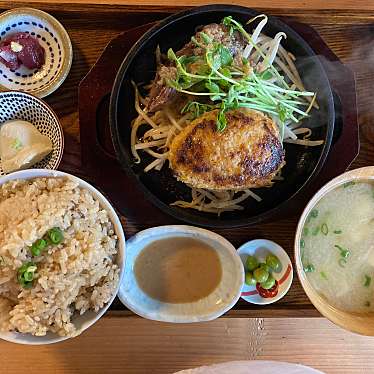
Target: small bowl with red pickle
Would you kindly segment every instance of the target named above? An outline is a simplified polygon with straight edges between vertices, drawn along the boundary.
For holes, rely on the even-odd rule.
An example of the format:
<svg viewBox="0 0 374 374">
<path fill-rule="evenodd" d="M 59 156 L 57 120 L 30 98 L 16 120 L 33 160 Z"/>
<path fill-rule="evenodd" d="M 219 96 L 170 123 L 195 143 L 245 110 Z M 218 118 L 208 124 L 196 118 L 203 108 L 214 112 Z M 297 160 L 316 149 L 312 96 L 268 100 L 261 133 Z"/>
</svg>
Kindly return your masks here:
<svg viewBox="0 0 374 374">
<path fill-rule="evenodd" d="M 70 39 L 64 27 L 54 18 L 45 12 L 31 8 L 16 8 L 0 14 L 0 91 L 15 90 L 30 93 L 41 98 L 50 94 L 58 88 L 68 75 L 72 62 L 72 47 Z"/>
<path fill-rule="evenodd" d="M 263 239 L 258 239 L 247 242 L 238 249 L 238 253 L 242 261 L 245 271 L 245 282 L 242 289 L 241 297 L 248 302 L 260 305 L 265 305 L 273 303 L 282 298 L 288 291 L 292 283 L 293 275 L 292 264 L 287 254 L 282 247 L 272 241 Z"/>
</svg>

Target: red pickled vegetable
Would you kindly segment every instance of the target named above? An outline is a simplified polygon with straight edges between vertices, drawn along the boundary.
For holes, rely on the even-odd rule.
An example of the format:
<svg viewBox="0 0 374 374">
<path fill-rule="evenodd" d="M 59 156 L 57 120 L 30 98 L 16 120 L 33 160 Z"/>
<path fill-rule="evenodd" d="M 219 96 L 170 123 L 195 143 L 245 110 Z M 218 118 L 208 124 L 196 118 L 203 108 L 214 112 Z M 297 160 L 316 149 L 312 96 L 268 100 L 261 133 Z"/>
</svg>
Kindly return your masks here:
<svg viewBox="0 0 374 374">
<path fill-rule="evenodd" d="M 260 283 L 258 283 L 256 284 L 256 288 L 260 296 L 264 298 L 271 298 L 275 297 L 278 293 L 279 284 L 277 280 L 275 280 L 275 283 L 273 287 L 269 289 L 265 289 L 261 287 Z"/>
</svg>

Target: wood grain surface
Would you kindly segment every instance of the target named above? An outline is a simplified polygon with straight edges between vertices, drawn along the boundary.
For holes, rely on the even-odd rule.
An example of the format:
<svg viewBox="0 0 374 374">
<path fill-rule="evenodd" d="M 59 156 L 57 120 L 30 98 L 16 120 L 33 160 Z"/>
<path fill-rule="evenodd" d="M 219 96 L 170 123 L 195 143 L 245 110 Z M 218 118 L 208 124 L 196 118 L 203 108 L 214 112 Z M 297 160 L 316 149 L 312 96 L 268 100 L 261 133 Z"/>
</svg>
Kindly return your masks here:
<svg viewBox="0 0 374 374">
<path fill-rule="evenodd" d="M 81 165 L 80 154 L 80 143 L 85 139 L 79 139 L 79 122 L 77 110 L 78 100 L 78 84 L 94 63 L 107 43 L 120 32 L 138 25 L 160 19 L 166 15 L 179 9 L 177 6 L 169 7 L 142 7 L 91 5 L 68 5 L 53 3 L 46 4 L 36 3 L 40 9 L 49 11 L 53 15 L 65 26 L 72 40 L 74 52 L 73 66 L 67 79 L 58 91 L 46 99 L 61 119 L 65 136 L 65 150 L 61 169 L 78 175 L 84 174 L 84 165 Z M 329 46 L 340 59 L 354 70 L 356 75 L 359 116 L 361 131 L 361 147 L 360 154 L 351 167 L 355 168 L 374 164 L 374 158 L 374 124 L 373 96 L 374 90 L 374 25 L 374 11 L 363 11 L 358 8 L 353 11 L 321 11 L 285 9 L 272 9 L 266 13 L 286 17 L 309 24 L 317 30 Z M 288 316 L 314 316 L 319 315 L 307 298 L 298 281 L 296 274 L 294 274 L 294 282 L 288 294 L 280 301 L 264 309 L 240 301 L 235 309 L 229 312 L 229 316 L 241 317 Z M 222 230 L 216 231 L 229 239 L 236 247 L 246 241 L 257 238 L 266 238 L 275 241 L 285 248 L 293 260 L 293 240 L 298 217 L 292 216 L 273 222 L 240 229 Z M 129 216 L 121 218 L 124 225 L 126 236 L 129 237 L 138 231 L 159 224 L 152 216 L 144 213 L 143 218 L 139 219 Z M 5 9 L 11 5 L 25 6 L 29 3 L 0 1 L 0 8 Z M 117 300 L 113 305 L 113 309 L 123 308 Z M 170 218 L 170 223 L 175 222 Z"/>
<path fill-rule="evenodd" d="M 316 368 L 327 374 L 370 374 L 374 372 L 374 358 L 373 353 L 374 339 L 353 334 L 338 328 L 323 318 L 302 318 L 293 320 L 288 318 L 219 319 L 208 323 L 184 325 L 156 323 L 142 319 L 113 316 L 101 320 L 82 335 L 72 340 L 49 346 L 24 346 L 0 341 L 0 373 L 17 374 L 26 372 L 30 374 L 65 373 L 111 373 L 164 374 L 198 366 L 234 360 L 267 360 L 284 361 L 302 364 Z"/>
<path fill-rule="evenodd" d="M 314 10 L 356 10 L 358 9 L 362 11 L 367 10 L 374 10 L 374 2 L 371 0 L 306 0 L 302 1 L 298 0 L 262 0 L 259 5 L 263 8 L 297 9 Z M 36 3 L 41 4 L 59 3 L 57 4 L 64 6 L 68 3 L 70 4 L 91 5 L 114 5 L 137 6 L 161 6 L 170 7 L 170 1 L 166 0 L 79 0 L 61 1 L 57 0 L 53 1 L 49 0 L 29 0 L 28 3 L 32 4 Z M 203 5 L 211 3 L 232 4 L 236 4 L 254 8 L 258 7 L 259 3 L 257 0 L 237 0 L 233 1 L 223 0 L 216 0 L 212 1 L 202 0 L 192 0 L 186 1 L 180 0 L 176 0 L 172 3 L 176 6 L 192 6 Z M 1 1 L 0 4 L 3 3 L 8 3 L 5 1 Z M 16 2 L 11 4 L 18 4 Z"/>
</svg>

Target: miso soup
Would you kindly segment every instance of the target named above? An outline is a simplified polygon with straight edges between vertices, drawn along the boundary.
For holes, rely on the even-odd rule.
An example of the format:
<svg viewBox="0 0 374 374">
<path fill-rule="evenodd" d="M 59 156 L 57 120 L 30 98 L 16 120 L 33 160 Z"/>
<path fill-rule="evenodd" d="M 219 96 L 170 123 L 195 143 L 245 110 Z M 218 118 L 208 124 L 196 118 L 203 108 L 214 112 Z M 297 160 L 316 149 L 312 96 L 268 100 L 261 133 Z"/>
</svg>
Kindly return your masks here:
<svg viewBox="0 0 374 374">
<path fill-rule="evenodd" d="M 304 226 L 300 244 L 303 267 L 309 281 L 315 290 L 327 299 L 330 304 L 342 310 L 362 312 L 363 311 L 374 311 L 374 299 L 373 295 L 374 287 L 374 184 L 367 182 L 348 182 L 330 192 L 321 199 L 311 211 Z"/>
</svg>

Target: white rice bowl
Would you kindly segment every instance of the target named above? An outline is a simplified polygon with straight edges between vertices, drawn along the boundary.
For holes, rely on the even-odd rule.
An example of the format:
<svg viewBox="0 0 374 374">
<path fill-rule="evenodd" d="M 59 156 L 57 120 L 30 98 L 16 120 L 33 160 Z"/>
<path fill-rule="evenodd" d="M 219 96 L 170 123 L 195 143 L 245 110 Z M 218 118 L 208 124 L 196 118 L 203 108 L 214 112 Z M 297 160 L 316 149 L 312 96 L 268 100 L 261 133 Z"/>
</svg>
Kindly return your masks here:
<svg viewBox="0 0 374 374">
<path fill-rule="evenodd" d="M 55 343 L 78 335 L 98 320 L 110 306 L 116 295 L 124 272 L 125 240 L 121 223 L 116 213 L 106 198 L 88 183 L 72 175 L 58 171 L 38 169 L 31 169 L 13 173 L 0 178 L 0 226 L 6 226 L 3 201 L 5 196 L 10 202 L 8 209 L 10 223 L 18 215 L 29 214 L 26 195 L 22 202 L 22 195 L 30 193 L 35 197 L 41 191 L 37 205 L 41 210 L 35 209 L 29 219 L 21 219 L 20 224 L 7 231 L 8 237 L 0 237 L 2 266 L 7 266 L 9 270 L 0 272 L 0 338 L 17 343 L 34 345 Z M 49 246 L 40 256 L 31 258 L 34 263 L 40 261 L 40 273 L 32 288 L 24 290 L 16 284 L 17 270 L 24 261 L 30 260 L 30 254 L 26 247 L 30 245 L 52 227 L 60 227 L 64 234 L 64 242 L 57 246 Z M 47 323 L 40 323 L 44 318 L 54 322 L 50 329 Z M 73 202 L 74 207 L 67 209 L 64 203 Z M 13 280 L 6 279 L 13 270 Z M 65 194 L 65 199 L 54 198 Z M 9 299 L 13 299 L 13 306 L 9 305 Z M 30 185 L 25 185 L 24 180 L 29 180 Z M 45 305 L 55 308 L 50 311 Z M 13 188 L 17 191 L 14 199 Z M 48 180 L 38 178 L 53 178 Z M 64 247 L 64 251 L 58 250 Z"/>
</svg>

